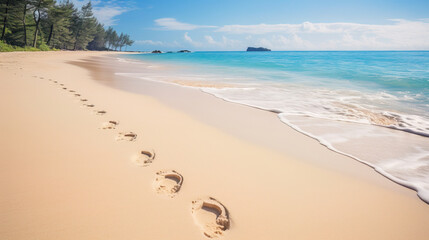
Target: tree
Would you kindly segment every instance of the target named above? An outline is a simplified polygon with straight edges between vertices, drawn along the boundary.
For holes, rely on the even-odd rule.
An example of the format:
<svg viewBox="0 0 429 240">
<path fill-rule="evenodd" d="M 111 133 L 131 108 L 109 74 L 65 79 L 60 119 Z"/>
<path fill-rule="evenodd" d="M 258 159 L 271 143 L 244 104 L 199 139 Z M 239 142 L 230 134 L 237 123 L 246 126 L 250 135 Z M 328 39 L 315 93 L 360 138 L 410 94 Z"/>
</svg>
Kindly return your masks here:
<svg viewBox="0 0 429 240">
<path fill-rule="evenodd" d="M 25 46 L 26 38 L 26 33 L 26 29 L 23 25 L 23 21 L 25 21 L 27 17 L 26 13 L 28 10 L 27 6 L 28 4 L 28 0 L 10 0 L 8 4 L 6 0 L 0 0 L 0 7 L 1 5 L 0 13 L 1 19 L 7 24 L 1 24 L 5 26 L 4 27 L 1 32 L 2 32 L 2 39 L 3 41 L 14 45 Z M 5 9 L 3 9 L 7 7 L 7 17 L 5 21 L 3 16 L 6 15 Z"/>
<path fill-rule="evenodd" d="M 90 50 L 105 50 L 105 37 L 106 33 L 102 24 L 98 23 L 96 29 L 96 31 L 94 39 L 89 43 L 87 48 Z"/>
<path fill-rule="evenodd" d="M 6 0 L 6 2 L 2 1 L 1 6 L 1 10 L 5 11 L 4 12 L 2 16 L 3 16 L 3 25 L 2 32 L 0 40 L 3 41 L 4 41 L 5 33 L 6 35 L 6 30 L 8 22 L 9 10 L 11 6 L 11 0 Z"/>
<path fill-rule="evenodd" d="M 127 49 L 127 46 L 131 46 L 134 42 L 135 41 L 131 40 L 129 35 L 127 34 L 125 34 L 124 37 L 124 44 L 126 47 Z"/>
<path fill-rule="evenodd" d="M 125 35 L 122 33 L 121 33 L 118 39 L 118 45 L 120 49 L 121 52 L 122 50 L 122 48 L 125 44 L 126 38 L 125 40 Z"/>
<path fill-rule="evenodd" d="M 23 6 L 22 11 L 22 17 L 21 19 L 23 27 L 23 43 L 24 47 L 28 45 L 27 42 L 27 29 L 26 20 L 28 8 L 29 2 L 28 0 L 23 0 L 22 2 Z"/>
<path fill-rule="evenodd" d="M 37 39 L 40 32 L 40 23 L 42 18 L 46 18 L 48 9 L 52 7 L 55 1 L 51 0 L 30 0 L 30 4 L 32 5 L 34 10 L 33 13 L 33 17 L 36 25 L 35 26 L 35 30 L 33 42 L 33 47 L 37 47 Z"/>
<path fill-rule="evenodd" d="M 112 27 L 109 27 L 105 32 L 105 42 L 107 46 L 106 46 L 108 50 L 110 49 L 112 44 L 111 42 L 113 31 L 114 31 Z"/>
<path fill-rule="evenodd" d="M 96 32 L 97 21 L 92 12 L 92 7 L 91 2 L 88 2 L 87 4 L 83 6 L 80 12 L 78 13 L 77 18 L 75 21 L 76 26 L 75 27 L 75 39 L 74 50 L 81 49 L 85 49 L 89 42 L 92 41 Z"/>
<path fill-rule="evenodd" d="M 111 36 L 110 40 L 112 47 L 116 50 L 118 46 L 118 43 L 119 37 L 116 31 L 113 31 Z"/>
<path fill-rule="evenodd" d="M 97 21 L 93 14 L 91 2 L 83 6 L 80 11 L 76 9 L 73 3 L 69 0 L 0 0 L 0 40 L 5 42 L 11 45 L 24 47 L 30 45 L 41 49 L 48 50 L 48 47 L 54 48 L 74 50 L 86 49 L 95 50 L 117 49 L 121 50 L 125 46 L 130 46 L 133 42 L 127 34 L 121 33 L 119 34 L 111 27 L 104 29 L 103 25 Z"/>
<path fill-rule="evenodd" d="M 67 0 L 58 5 L 56 5 L 50 9 L 48 13 L 47 25 L 46 29 L 49 31 L 49 36 L 47 41 L 47 45 L 53 47 L 61 49 L 67 49 L 71 44 L 73 40 L 73 36 L 71 30 L 73 22 L 72 21 L 73 16 L 76 14 L 76 10 L 73 3 L 72 3 Z"/>
</svg>

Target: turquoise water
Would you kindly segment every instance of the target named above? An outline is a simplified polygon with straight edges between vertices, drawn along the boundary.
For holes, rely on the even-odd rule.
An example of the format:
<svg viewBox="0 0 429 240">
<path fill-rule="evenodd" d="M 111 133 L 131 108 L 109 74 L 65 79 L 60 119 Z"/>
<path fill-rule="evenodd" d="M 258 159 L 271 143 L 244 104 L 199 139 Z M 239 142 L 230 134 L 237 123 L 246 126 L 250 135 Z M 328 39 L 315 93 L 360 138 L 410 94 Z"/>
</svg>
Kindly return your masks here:
<svg viewBox="0 0 429 240">
<path fill-rule="evenodd" d="M 347 89 L 365 91 L 369 93 L 382 92 L 396 96 L 401 103 L 401 108 L 416 108 L 408 111 L 429 117 L 429 51 L 411 51 L 405 52 L 395 51 L 387 52 L 383 51 L 319 52 L 304 52 L 200 52 L 190 53 L 148 54 L 132 55 L 128 57 L 144 60 L 156 61 L 161 63 L 180 64 L 204 68 L 207 73 L 214 73 L 239 77 L 246 77 L 259 82 L 268 82 L 291 83 L 337 89 Z"/>
<path fill-rule="evenodd" d="M 202 83 L 199 88 L 203 91 L 229 101 L 278 112 L 279 119 L 286 124 L 307 135 L 316 139 L 322 144 L 333 150 L 354 158 L 369 165 L 385 176 L 405 186 L 415 189 L 423 200 L 429 203 L 429 123 L 429 51 L 394 51 L 306 52 L 203 52 L 185 53 L 139 54 L 125 56 L 130 61 L 136 62 L 142 61 L 141 72 L 131 74 L 137 78 L 171 82 L 172 78 L 185 86 L 187 81 Z M 205 87 L 204 83 L 208 83 L 222 87 Z"/>
<path fill-rule="evenodd" d="M 418 93 L 424 91 L 428 95 L 429 87 L 429 51 L 392 52 L 374 51 L 369 52 L 357 51 L 351 52 L 198 52 L 185 54 L 181 53 L 161 54 L 151 54 L 131 55 L 132 58 L 163 62 L 201 65 L 234 67 L 243 69 L 258 69 L 262 71 L 289 72 L 299 73 L 304 75 L 350 81 L 359 84 L 363 87 L 375 87 L 379 89 L 391 91 L 408 91 Z M 292 79 L 279 78 L 271 80 L 278 81 L 287 81 Z"/>
</svg>

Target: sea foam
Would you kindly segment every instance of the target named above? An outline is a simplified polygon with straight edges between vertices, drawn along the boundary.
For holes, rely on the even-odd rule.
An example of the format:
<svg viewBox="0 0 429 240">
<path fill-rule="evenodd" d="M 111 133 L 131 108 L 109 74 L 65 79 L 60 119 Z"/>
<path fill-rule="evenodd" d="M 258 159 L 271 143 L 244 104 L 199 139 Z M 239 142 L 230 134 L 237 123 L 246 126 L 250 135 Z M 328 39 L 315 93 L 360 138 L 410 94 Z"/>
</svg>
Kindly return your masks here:
<svg viewBox="0 0 429 240">
<path fill-rule="evenodd" d="M 275 112 L 281 121 L 297 130 L 315 139 L 330 149 L 355 159 L 372 167 L 378 172 L 397 183 L 416 190 L 421 199 L 429 204 L 429 124 L 429 72 L 424 70 L 426 65 L 429 69 L 429 52 L 362 52 L 345 52 L 335 53 L 327 52 L 265 53 L 260 55 L 241 53 L 206 53 L 151 55 L 132 55 L 133 59 L 150 60 L 143 65 L 141 72 L 126 75 L 142 79 L 166 82 L 198 88 L 205 92 L 225 100 Z M 152 68 L 153 64 L 164 67 Z"/>
</svg>

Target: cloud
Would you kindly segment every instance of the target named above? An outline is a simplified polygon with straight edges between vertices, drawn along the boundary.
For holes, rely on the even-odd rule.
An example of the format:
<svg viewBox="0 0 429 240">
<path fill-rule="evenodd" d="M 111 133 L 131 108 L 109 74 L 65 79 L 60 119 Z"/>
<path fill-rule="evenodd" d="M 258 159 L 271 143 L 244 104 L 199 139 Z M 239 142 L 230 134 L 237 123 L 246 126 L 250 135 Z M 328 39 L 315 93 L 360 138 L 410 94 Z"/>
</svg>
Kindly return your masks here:
<svg viewBox="0 0 429 240">
<path fill-rule="evenodd" d="M 184 35 L 184 37 L 185 41 L 190 43 L 193 44 L 194 44 L 194 42 L 190 36 L 189 37 L 188 33 L 187 31 Z"/>
<path fill-rule="evenodd" d="M 162 30 L 193 30 L 201 28 L 215 28 L 215 26 L 199 25 L 197 25 L 185 23 L 180 22 L 173 18 L 162 18 L 154 20 L 155 24 L 161 27 Z"/>
<path fill-rule="evenodd" d="M 213 38 L 212 36 L 207 35 L 205 36 L 204 37 L 208 43 L 214 45 L 218 44 Z"/>
<path fill-rule="evenodd" d="M 137 40 L 136 39 L 135 44 L 140 45 L 155 45 L 160 46 L 165 45 L 164 42 L 160 41 L 146 40 Z"/>
<path fill-rule="evenodd" d="M 187 31 L 184 35 L 184 38 L 185 42 L 186 42 L 196 47 L 201 47 L 202 45 L 201 43 L 193 40 L 188 34 L 188 33 Z"/>
<path fill-rule="evenodd" d="M 189 44 L 200 49 L 223 50 L 242 50 L 249 46 L 261 46 L 270 48 L 274 50 L 429 50 L 429 19 L 412 20 L 396 19 L 390 19 L 386 24 L 367 24 L 342 22 L 324 23 L 315 23 L 307 21 L 299 24 L 270 24 L 242 25 L 226 25 L 218 27 L 214 26 L 198 25 L 180 22 L 173 18 L 161 18 L 155 20 L 155 24 L 163 30 L 182 30 L 187 32 L 183 35 L 184 41 L 179 41 L 183 44 Z M 191 38 L 189 34 L 190 30 L 204 29 L 205 34 L 197 33 Z"/>
<path fill-rule="evenodd" d="M 275 49 L 295 49 L 318 50 L 412 50 L 429 49 L 429 20 L 412 21 L 400 19 L 392 19 L 390 24 L 378 24 L 340 23 L 316 23 L 306 22 L 299 24 L 268 24 L 246 25 L 226 25 L 217 29 L 216 31 L 236 35 L 243 34 L 256 36 L 260 35 L 259 42 L 265 44 L 266 46 L 271 45 Z M 280 33 L 282 37 L 278 37 Z"/>
<path fill-rule="evenodd" d="M 122 14 L 131 10 L 128 6 L 134 2 L 132 1 L 126 1 L 126 2 L 119 0 L 112 0 L 105 2 L 98 0 L 92 0 L 91 3 L 92 3 L 94 16 L 96 17 L 99 22 L 106 26 L 111 26 L 116 24 L 119 19 L 117 17 Z M 76 8 L 80 9 L 81 7 L 89 2 L 89 0 L 71 0 L 76 7 Z"/>
<path fill-rule="evenodd" d="M 136 45 L 144 46 L 149 48 L 155 46 L 160 47 L 171 48 L 175 48 L 182 47 L 182 44 L 181 44 L 175 40 L 171 42 L 155 40 L 136 40 L 135 42 L 135 46 Z"/>
<path fill-rule="evenodd" d="M 110 26 L 115 25 L 115 24 L 118 20 L 116 17 L 130 10 L 128 8 L 120 7 L 114 7 L 106 6 L 104 7 L 94 7 L 94 15 L 98 20 L 98 21 L 106 26 Z"/>
</svg>

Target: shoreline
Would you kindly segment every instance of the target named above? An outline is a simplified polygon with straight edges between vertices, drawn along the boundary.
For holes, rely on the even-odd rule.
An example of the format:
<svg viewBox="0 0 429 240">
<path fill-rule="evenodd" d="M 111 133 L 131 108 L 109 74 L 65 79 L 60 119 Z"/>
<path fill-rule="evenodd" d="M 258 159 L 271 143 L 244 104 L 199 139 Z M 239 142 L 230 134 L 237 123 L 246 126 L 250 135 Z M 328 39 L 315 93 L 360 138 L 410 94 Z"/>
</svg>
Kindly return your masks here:
<svg viewBox="0 0 429 240">
<path fill-rule="evenodd" d="M 113 75 L 107 70 L 117 64 L 104 53 L 61 53 L 9 54 L 8 58 L 0 59 L 3 75 L 1 108 L 6 117 L 1 120 L 2 146 L 1 188 L 5 194 L 0 197 L 0 215 L 3 219 L 0 234 L 3 239 L 28 239 L 40 237 L 47 239 L 133 239 L 143 237 L 149 239 L 200 239 L 204 236 L 192 215 L 192 201 L 207 197 L 214 197 L 222 203 L 230 214 L 231 225 L 221 239 L 369 239 L 426 239 L 428 232 L 425 224 L 429 218 L 429 209 L 412 191 L 399 186 L 351 159 L 338 155 L 305 136 L 285 127 L 272 113 L 226 102 L 204 93 L 166 84 L 134 80 Z M 183 177 L 183 184 L 174 198 L 164 197 L 151 187 L 157 172 L 170 169 L 179 172 Z M 99 116 L 85 107 L 70 93 L 51 83 L 47 79 L 56 80 L 85 97 L 98 110 L 107 111 L 105 115 Z M 134 153 L 152 148 L 156 153 L 152 164 L 144 169 L 131 162 Z M 120 131 L 131 131 L 137 133 L 137 140 L 130 142 L 117 142 L 114 137 Z M 112 131 L 100 129 L 100 124 L 109 120 L 118 120 L 120 125 Z M 140 92 L 132 93 L 123 90 L 124 85 Z M 76 67 L 76 63 L 87 65 L 87 69 Z M 295 146 L 306 146 L 305 153 Z M 243 123 L 243 116 L 253 116 Z M 268 127 L 263 129 L 257 128 L 262 123 Z"/>
<path fill-rule="evenodd" d="M 148 79 L 141 79 L 137 80 L 132 77 L 118 75 L 113 71 L 121 71 L 125 69 L 129 72 L 133 72 L 133 69 L 122 63 L 117 66 L 115 62 L 115 66 L 111 65 L 109 69 L 101 67 L 97 69 L 86 67 L 81 64 L 76 64 L 92 72 L 95 78 L 100 78 L 97 72 L 109 72 L 116 75 L 107 77 L 103 75 L 101 83 L 111 87 L 127 91 L 151 96 L 173 108 L 178 109 L 214 127 L 222 130 L 239 138 L 276 151 L 312 164 L 342 173 L 344 171 L 347 173 L 391 189 L 397 190 L 395 184 L 411 190 L 417 193 L 417 190 L 411 186 L 404 184 L 399 180 L 395 181 L 393 177 L 389 178 L 389 174 L 383 174 L 378 171 L 375 166 L 349 154 L 340 151 L 328 146 L 315 137 L 302 130 L 296 129 L 293 124 L 289 124 L 282 121 L 278 111 L 274 110 L 269 110 L 246 104 L 229 101 L 212 93 L 204 91 L 197 86 L 192 85 L 181 84 L 174 81 L 160 81 Z M 289 142 L 287 145 L 291 144 L 287 138 L 282 138 L 281 135 L 292 135 L 291 138 L 300 139 L 300 143 L 291 148 L 301 147 L 303 143 L 308 147 L 313 148 L 317 145 L 320 151 L 320 146 L 337 155 L 343 156 L 334 160 L 326 161 L 326 159 L 319 161 L 313 156 L 303 155 L 301 150 L 294 152 L 284 148 L 283 142 Z M 229 126 L 230 122 L 225 122 L 217 116 L 218 112 L 222 115 L 234 116 L 234 126 Z M 255 115 L 262 122 L 243 127 L 243 123 Z M 266 125 L 273 126 L 269 131 L 265 131 Z M 255 130 L 258 132 L 252 135 L 246 134 Z M 195 107 L 194 99 L 199 99 L 197 106 Z M 374 177 L 374 172 L 382 178 Z M 141 61 L 146 65 L 151 63 L 149 62 Z M 207 109 L 216 109 L 215 113 Z M 274 137 L 274 141 L 269 140 Z M 388 183 L 383 181 L 387 179 Z M 135 82 L 140 81 L 147 83 Z M 227 111 L 223 111 L 226 107 Z M 261 111 L 269 113 L 261 113 Z M 139 60 L 132 60 L 139 62 Z"/>
<path fill-rule="evenodd" d="M 260 110 L 276 113 L 279 120 L 280 121 L 301 134 L 313 139 L 330 150 L 350 158 L 373 169 L 375 171 L 391 181 L 404 187 L 416 191 L 419 198 L 426 203 L 429 203 L 429 196 L 427 193 L 427 186 L 422 185 L 422 179 L 419 181 L 410 181 L 410 179 L 403 179 L 399 176 L 391 173 L 381 165 L 378 165 L 376 160 L 364 158 L 363 155 L 357 152 L 350 152 L 337 147 L 329 141 L 302 128 L 291 120 L 296 119 L 312 122 L 316 125 L 326 120 L 317 118 L 313 120 L 303 120 L 307 117 L 294 116 L 288 116 L 280 110 L 262 107 L 251 103 L 241 102 L 227 97 L 213 90 L 220 88 L 240 88 L 240 86 L 234 85 L 228 85 L 228 83 L 218 83 L 190 80 L 174 80 L 174 73 L 177 72 L 177 68 L 183 67 L 188 68 L 189 66 L 180 64 L 176 65 L 172 63 L 167 64 L 134 58 L 124 57 L 118 58 L 120 62 L 124 61 L 134 65 L 151 72 L 147 77 L 142 77 L 134 74 L 133 70 L 124 67 L 117 70 L 119 76 L 134 77 L 140 80 L 146 81 L 161 82 L 174 85 L 198 90 L 207 94 L 223 100 L 226 102 L 242 105 Z M 422 137 L 427 137 L 422 133 L 414 132 L 410 130 L 399 129 L 393 126 L 381 125 L 373 123 L 368 125 L 359 122 L 347 121 L 340 121 L 345 129 L 352 127 L 353 125 L 358 128 L 362 128 L 361 131 L 370 130 L 377 131 L 387 136 L 390 134 L 400 134 L 399 138 L 405 138 L 409 141 L 415 143 L 417 148 L 425 146 Z M 151 75 L 162 74 L 166 74 L 162 71 L 174 68 L 169 79 L 164 77 L 160 79 L 156 78 L 152 79 Z M 373 154 L 378 154 L 378 151 L 371 151 L 370 145 L 361 148 L 369 147 L 368 150 Z M 399 141 L 398 137 L 392 141 L 393 147 L 404 147 L 395 145 L 395 140 Z M 388 144 L 377 146 L 385 150 Z M 154 72 L 151 68 L 160 69 Z M 122 69 L 127 69 L 124 74 Z M 243 117 L 242 122 L 247 121 Z M 401 157 L 407 157 L 403 153 Z M 413 154 L 411 151 L 406 153 Z M 403 133 L 409 133 L 409 136 Z M 247 88 L 246 85 L 241 87 Z M 160 98 L 158 95 L 154 97 Z M 132 74 L 127 73 L 132 71 Z M 263 126 L 258 127 L 263 129 Z M 179 75 L 182 79 L 184 77 Z M 418 144 L 417 140 L 421 142 Z M 223 77 L 221 74 L 219 77 Z"/>
</svg>

